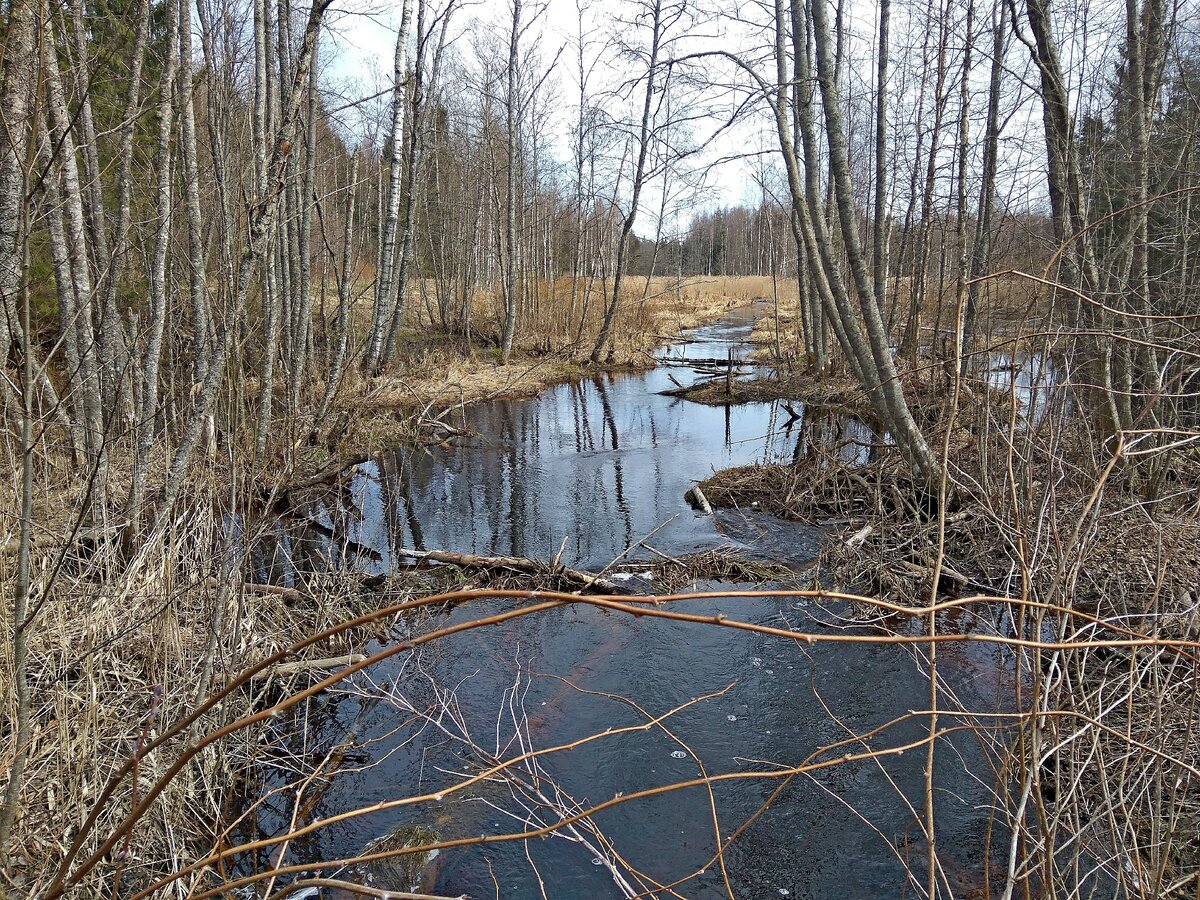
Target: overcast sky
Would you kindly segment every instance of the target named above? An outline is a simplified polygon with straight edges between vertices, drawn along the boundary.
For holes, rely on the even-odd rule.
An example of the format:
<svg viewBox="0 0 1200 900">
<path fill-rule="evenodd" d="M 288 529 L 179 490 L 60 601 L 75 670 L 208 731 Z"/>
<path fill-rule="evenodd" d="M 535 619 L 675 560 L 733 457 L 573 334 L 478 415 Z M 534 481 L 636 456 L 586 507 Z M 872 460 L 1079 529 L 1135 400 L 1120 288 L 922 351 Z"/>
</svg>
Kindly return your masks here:
<svg viewBox="0 0 1200 900">
<path fill-rule="evenodd" d="M 336 14 L 331 20 L 332 32 L 324 43 L 322 57 L 326 70 L 322 83 L 337 85 L 348 101 L 385 91 L 390 77 L 400 13 L 400 0 L 381 4 L 375 0 L 340 0 L 335 5 Z M 752 173 L 753 162 L 729 158 L 763 147 L 760 122 L 740 125 L 709 142 L 718 120 L 693 126 L 693 140 L 710 143 L 709 149 L 692 162 L 699 189 L 686 191 L 699 201 L 699 208 L 759 202 L 760 190 Z M 576 0 L 548 0 L 527 43 L 537 42 L 538 51 L 547 64 L 562 49 L 551 85 L 557 96 L 550 122 L 550 140 L 556 157 L 565 164 L 570 158 L 571 130 L 578 103 L 577 51 L 578 17 Z M 455 49 L 469 55 L 473 29 L 490 29 L 506 42 L 511 8 L 509 0 L 465 0 L 456 13 L 450 33 L 457 35 Z M 618 27 L 611 17 L 623 4 L 610 0 L 591 0 L 584 27 L 599 43 Z M 597 92 L 614 88 L 630 73 L 611 63 L 598 68 L 590 89 Z M 661 188 L 652 184 L 648 189 L 638 232 L 653 233 Z M 691 46 L 719 44 L 715 25 L 706 25 Z M 681 226 L 687 214 L 669 215 L 666 230 Z M 350 131 L 363 128 L 348 111 L 343 119 Z M 720 41 L 730 39 L 729 23 L 721 23 Z M 525 0 L 525 17 L 540 5 Z M 429 0 L 432 9 L 442 9 L 446 0 Z M 684 193 L 678 185 L 674 193 Z"/>
<path fill-rule="evenodd" d="M 380 116 L 385 112 L 401 0 L 336 0 L 329 37 L 323 41 L 324 84 L 338 86 L 345 102 L 379 94 L 364 114 Z M 778 174 L 777 146 L 763 114 L 749 116 L 711 140 L 718 119 L 697 122 L 691 127 L 693 141 L 706 143 L 706 151 L 689 161 L 695 173 L 692 187 L 676 182 L 674 191 L 692 201 L 692 209 L 760 202 L 762 162 Z M 1004 154 L 998 186 L 1004 205 L 1015 210 L 1041 205 L 1045 197 L 1045 150 L 1039 133 L 1040 110 L 1034 101 L 1027 54 L 1016 44 L 1010 51 Z M 565 166 L 570 158 L 571 129 L 578 103 L 575 45 L 578 26 L 576 0 L 524 0 L 525 16 L 544 6 L 535 28 L 523 41 L 523 51 L 535 44 L 545 65 L 562 49 L 554 77 L 548 83 L 555 95 L 547 138 L 554 154 Z M 722 12 L 719 20 L 703 19 L 695 35 L 675 48 L 677 55 L 716 48 L 735 51 L 751 59 L 766 48 L 766 37 L 746 22 L 764 21 L 763 3 L 745 0 L 696 0 Z M 871 103 L 876 0 L 848 0 L 845 10 L 851 34 L 843 92 L 848 102 Z M 906 115 L 904 90 L 913 90 L 912 71 L 927 31 L 922 4 L 893 3 L 893 78 L 889 103 L 894 117 Z M 1074 22 L 1087 21 L 1092 29 L 1104 7 L 1118 0 L 1063 0 L 1057 8 L 1065 58 L 1081 60 L 1079 83 L 1104 83 L 1084 69 L 1107 64 L 1091 47 L 1080 45 L 1089 31 L 1074 28 Z M 510 0 L 461 0 L 452 28 L 457 52 L 469 57 L 473 33 L 490 30 L 501 45 L 508 40 Z M 626 0 L 583 0 L 589 8 L 585 28 L 601 41 L 620 29 L 613 17 L 629 10 Z M 972 135 L 981 134 L 988 64 L 985 39 L 978 40 L 976 55 Z M 591 88 L 593 95 L 615 87 L 633 74 L 629 65 L 613 58 L 599 69 Z M 643 235 L 654 233 L 661 185 L 648 185 L 637 229 Z M 907 151 L 893 144 L 897 165 L 893 178 L 906 182 Z M 667 233 L 684 225 L 689 212 L 669 213 L 664 228 Z M 715 87 L 710 93 L 727 112 L 736 97 Z M 349 109 L 342 118 L 349 133 L 365 130 Z M 892 129 L 898 141 L 916 133 L 911 125 Z M 441 10 L 448 0 L 428 0 L 431 10 Z M 899 60 L 907 59 L 909 76 L 899 75 Z M 978 16 L 977 28 L 988 29 L 988 16 Z M 713 81 L 720 83 L 719 65 L 713 62 Z M 767 75 L 771 67 L 761 60 L 760 71 Z"/>
</svg>

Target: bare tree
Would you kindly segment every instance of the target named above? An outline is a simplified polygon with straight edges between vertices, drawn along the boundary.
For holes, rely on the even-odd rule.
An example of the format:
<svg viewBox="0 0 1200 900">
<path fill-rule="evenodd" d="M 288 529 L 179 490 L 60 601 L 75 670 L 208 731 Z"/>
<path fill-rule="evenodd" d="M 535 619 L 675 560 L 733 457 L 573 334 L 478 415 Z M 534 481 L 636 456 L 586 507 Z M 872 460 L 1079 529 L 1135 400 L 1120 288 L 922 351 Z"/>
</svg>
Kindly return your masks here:
<svg viewBox="0 0 1200 900">
<path fill-rule="evenodd" d="M 635 160 L 631 177 L 629 205 L 622 219 L 616 245 L 613 267 L 613 284 L 602 324 L 590 356 L 593 366 L 599 362 L 611 339 L 613 324 L 619 307 L 629 238 L 637 219 L 641 197 L 647 174 L 647 160 L 650 149 L 655 96 L 666 89 L 659 86 L 660 53 L 665 31 L 671 24 L 680 20 L 686 13 L 686 2 L 679 2 L 668 9 L 665 18 L 663 0 L 647 0 L 642 11 L 649 19 L 649 44 L 645 72 L 645 82 L 641 112 L 634 148 Z"/>
<path fill-rule="evenodd" d="M 395 276 L 398 258 L 397 232 L 401 209 L 404 151 L 404 124 L 407 105 L 407 57 L 412 10 L 412 0 L 402 0 L 400 27 L 397 33 L 393 68 L 391 127 L 388 144 L 389 154 L 386 211 L 382 224 L 379 253 L 379 272 L 376 283 L 374 315 L 364 363 L 366 372 L 375 372 L 383 352 L 384 343 L 390 324 L 390 316 L 395 306 Z"/>
<path fill-rule="evenodd" d="M 517 91 L 518 68 L 520 56 L 519 43 L 523 33 L 521 0 L 512 0 L 511 26 L 506 73 L 505 112 L 506 116 L 506 158 L 503 299 L 504 313 L 501 340 L 502 364 L 509 361 L 516 329 L 519 301 L 517 295 L 517 282 L 519 243 L 517 232 L 518 162 L 518 140 L 517 131 L 519 98 Z"/>
</svg>

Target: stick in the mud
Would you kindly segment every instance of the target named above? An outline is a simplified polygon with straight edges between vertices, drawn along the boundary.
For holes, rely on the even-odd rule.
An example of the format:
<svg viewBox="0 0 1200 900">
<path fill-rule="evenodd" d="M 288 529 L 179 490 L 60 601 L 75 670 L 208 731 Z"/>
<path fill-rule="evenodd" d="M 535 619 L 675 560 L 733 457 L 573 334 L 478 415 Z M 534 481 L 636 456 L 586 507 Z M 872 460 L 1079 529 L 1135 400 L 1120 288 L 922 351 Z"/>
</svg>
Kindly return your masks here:
<svg viewBox="0 0 1200 900">
<path fill-rule="evenodd" d="M 685 495 L 685 500 L 694 508 L 706 515 L 711 516 L 714 514 L 713 509 L 709 501 L 701 489 L 699 485 L 694 485 Z"/>
</svg>

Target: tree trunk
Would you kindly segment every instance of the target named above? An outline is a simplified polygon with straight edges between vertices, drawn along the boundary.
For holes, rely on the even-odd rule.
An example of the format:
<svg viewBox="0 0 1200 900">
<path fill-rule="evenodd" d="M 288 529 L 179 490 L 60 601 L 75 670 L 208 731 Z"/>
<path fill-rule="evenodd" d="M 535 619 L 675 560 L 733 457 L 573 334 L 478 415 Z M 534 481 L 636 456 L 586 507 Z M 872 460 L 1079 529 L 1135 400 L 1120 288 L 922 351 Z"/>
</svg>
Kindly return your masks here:
<svg viewBox="0 0 1200 900">
<path fill-rule="evenodd" d="M 519 59 L 519 40 L 521 33 L 521 0 L 513 0 L 512 23 L 506 79 L 506 195 L 504 241 L 505 252 L 503 286 L 504 315 L 501 338 L 501 364 L 507 364 L 510 358 L 517 323 L 518 301 L 516 294 L 517 255 L 519 246 L 516 230 L 516 211 L 518 176 L 517 104 L 517 70 Z"/>
<path fill-rule="evenodd" d="M 638 136 L 638 147 L 632 183 L 632 193 L 629 209 L 622 222 L 615 253 L 613 287 L 600 331 L 590 357 L 591 365 L 600 363 L 602 353 L 609 343 L 615 318 L 619 305 L 629 236 L 636 221 L 640 198 L 646 176 L 646 162 L 650 141 L 650 130 L 662 32 L 662 0 L 653 0 L 651 8 L 652 22 L 651 46 L 646 76 L 646 85 Z M 663 90 L 668 89 L 664 83 Z"/>
<path fill-rule="evenodd" d="M 168 307 L 167 260 L 170 247 L 171 227 L 173 153 L 172 149 L 179 42 L 177 30 L 181 23 L 179 4 L 174 0 L 166 0 L 167 55 L 159 85 L 158 122 L 158 140 L 154 163 L 157 176 L 155 211 L 157 219 L 151 271 L 149 279 L 149 320 L 140 376 L 142 392 L 137 424 L 137 444 L 127 508 L 131 525 L 130 538 L 137 536 L 147 470 L 156 430 L 158 407 L 159 374 L 163 337 Z"/>
<path fill-rule="evenodd" d="M 407 101 L 407 53 L 413 0 L 403 0 L 400 25 L 395 46 L 392 89 L 392 106 L 386 212 L 383 221 L 380 241 L 378 271 L 375 288 L 374 316 L 364 363 L 364 370 L 372 374 L 377 371 L 383 350 L 385 338 L 390 327 L 389 316 L 392 306 L 397 255 L 397 231 L 401 206 L 404 150 L 404 120 Z"/>
<path fill-rule="evenodd" d="M 996 174 L 998 160 L 1000 127 L 999 108 L 1005 41 L 1003 0 L 996 3 L 993 17 L 992 63 L 990 69 L 988 103 L 983 146 L 983 167 L 980 186 L 977 218 L 971 256 L 960 348 L 960 374 L 966 374 L 973 350 L 982 278 L 989 263 Z"/>
</svg>

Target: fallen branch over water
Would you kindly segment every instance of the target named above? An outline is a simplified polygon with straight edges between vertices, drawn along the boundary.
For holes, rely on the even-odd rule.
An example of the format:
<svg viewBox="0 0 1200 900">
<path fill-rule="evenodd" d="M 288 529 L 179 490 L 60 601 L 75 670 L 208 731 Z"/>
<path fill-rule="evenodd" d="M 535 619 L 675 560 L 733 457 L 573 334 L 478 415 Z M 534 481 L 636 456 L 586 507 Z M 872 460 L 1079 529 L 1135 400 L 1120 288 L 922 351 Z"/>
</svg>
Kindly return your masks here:
<svg viewBox="0 0 1200 900">
<path fill-rule="evenodd" d="M 338 889 L 349 892 L 354 896 L 365 896 L 383 898 L 387 900 L 465 900 L 465 895 L 450 897 L 397 891 L 389 889 L 383 889 L 333 878 L 308 878 L 294 882 L 267 898 L 267 900 L 282 900 L 289 897 L 312 896 L 301 892 L 316 890 L 323 888 Z"/>
<path fill-rule="evenodd" d="M 549 565 L 530 559 L 521 557 L 495 556 L 486 557 L 438 550 L 420 550 L 401 548 L 395 552 L 405 557 L 442 563 L 468 569 L 493 570 L 508 570 L 532 574 L 555 574 L 566 582 L 580 588 L 607 594 L 619 594 L 625 591 L 614 582 L 594 574 L 560 565 Z"/>
</svg>

